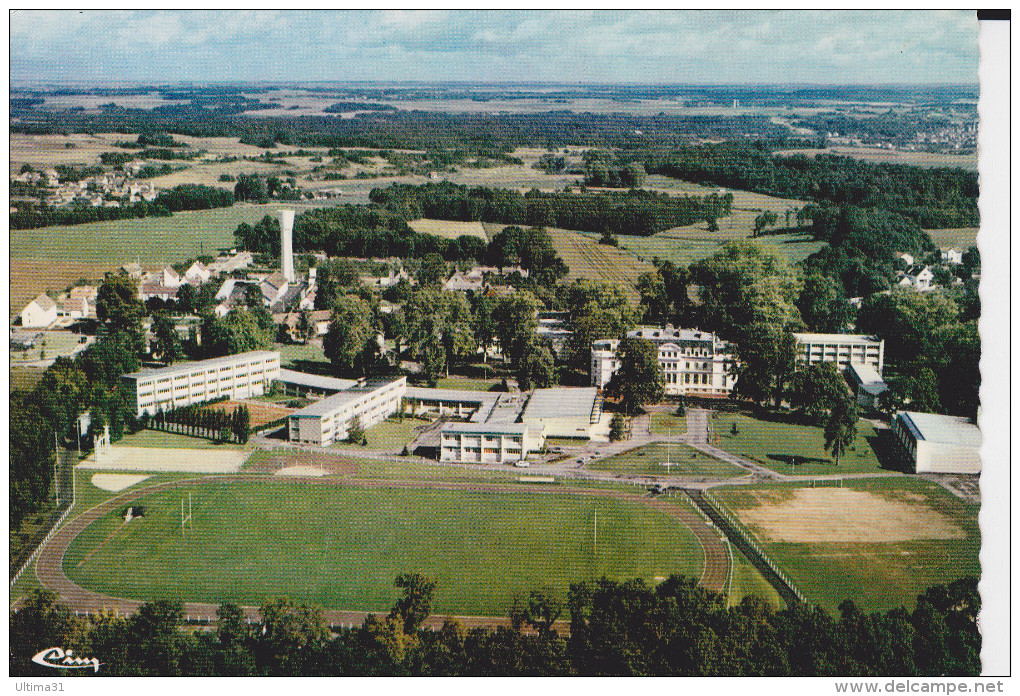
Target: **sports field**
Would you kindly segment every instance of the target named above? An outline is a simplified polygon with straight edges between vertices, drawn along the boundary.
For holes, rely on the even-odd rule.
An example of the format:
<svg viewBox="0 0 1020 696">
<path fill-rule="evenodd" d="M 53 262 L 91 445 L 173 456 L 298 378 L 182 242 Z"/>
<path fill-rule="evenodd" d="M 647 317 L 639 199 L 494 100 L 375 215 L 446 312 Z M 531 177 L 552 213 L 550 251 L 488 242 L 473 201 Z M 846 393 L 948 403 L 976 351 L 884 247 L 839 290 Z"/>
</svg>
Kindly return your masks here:
<svg viewBox="0 0 1020 696">
<path fill-rule="evenodd" d="M 678 443 L 664 444 L 658 443 L 635 448 L 603 459 L 596 460 L 588 466 L 592 469 L 629 475 L 652 476 L 662 476 L 666 475 L 711 478 L 730 478 L 748 475 L 748 471 L 709 456 L 684 444 Z M 664 466 L 666 461 L 670 462 L 670 467 Z"/>
<path fill-rule="evenodd" d="M 958 499 L 936 484 L 912 477 L 845 480 L 841 486 L 811 487 L 801 484 L 714 488 L 715 498 L 731 510 L 809 599 L 834 612 L 843 599 L 851 599 L 866 611 L 886 610 L 903 604 L 909 607 L 927 587 L 969 575 L 979 576 L 980 531 L 977 520 L 978 506 Z"/>
<path fill-rule="evenodd" d="M 474 615 L 504 615 L 513 597 L 544 586 L 563 594 L 571 582 L 598 577 L 622 578 L 641 577 L 650 582 L 677 572 L 699 577 L 703 561 L 694 536 L 674 519 L 639 502 L 571 495 L 441 490 L 434 488 L 377 488 L 318 485 L 279 480 L 196 484 L 192 492 L 194 530 L 180 531 L 180 490 L 143 496 L 133 503 L 144 507 L 144 516 L 125 523 L 118 509 L 96 521 L 75 539 L 63 561 L 67 576 L 86 587 L 118 597 L 260 604 L 266 597 L 284 595 L 328 608 L 386 610 L 395 598 L 392 581 L 400 572 L 420 572 L 438 581 L 434 612 Z M 598 507 L 598 547 L 593 549 L 594 511 Z"/>
</svg>

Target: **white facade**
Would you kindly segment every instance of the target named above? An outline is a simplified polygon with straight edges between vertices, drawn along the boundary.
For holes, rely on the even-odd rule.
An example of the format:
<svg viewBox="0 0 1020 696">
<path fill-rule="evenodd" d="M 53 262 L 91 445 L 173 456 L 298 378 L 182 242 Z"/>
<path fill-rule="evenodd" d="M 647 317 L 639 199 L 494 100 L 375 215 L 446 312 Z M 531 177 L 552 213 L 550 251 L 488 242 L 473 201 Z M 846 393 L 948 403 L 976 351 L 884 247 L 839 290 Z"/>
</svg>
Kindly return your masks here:
<svg viewBox="0 0 1020 696">
<path fill-rule="evenodd" d="M 235 355 L 153 369 L 148 369 L 121 376 L 136 404 L 136 415 L 141 416 L 144 412 L 154 416 L 156 412 L 203 402 L 220 397 L 241 399 L 264 394 L 280 372 L 280 353 L 270 351 L 252 351 Z"/>
<path fill-rule="evenodd" d="M 981 474 L 980 450 L 981 440 L 980 429 L 965 418 L 927 413 L 899 412 L 893 420 L 892 430 L 914 464 L 917 473 Z"/>
<path fill-rule="evenodd" d="M 838 371 L 843 371 L 851 364 L 863 364 L 872 366 L 881 376 L 884 363 L 884 341 L 871 336 L 848 334 L 829 334 L 795 333 L 797 358 L 808 364 L 827 362 L 836 363 Z"/>
<path fill-rule="evenodd" d="M 290 414 L 288 418 L 288 434 L 290 441 L 314 444 L 325 447 L 346 439 L 353 420 L 357 418 L 362 428 L 367 429 L 381 422 L 398 410 L 406 389 L 406 376 L 397 379 L 371 382 L 342 391 Z"/>
<path fill-rule="evenodd" d="M 963 252 L 954 248 L 949 248 L 940 250 L 940 256 L 942 260 L 951 265 L 957 265 L 962 264 L 963 258 Z"/>
<path fill-rule="evenodd" d="M 20 314 L 23 327 L 38 328 L 44 328 L 49 326 L 57 320 L 58 316 L 58 308 L 56 303 L 48 296 L 44 294 L 40 294 L 25 307 Z"/>
<path fill-rule="evenodd" d="M 448 461 L 472 463 L 511 463 L 525 459 L 531 450 L 528 427 L 523 424 L 456 423 L 444 426 L 441 433 L 440 461 Z"/>
<path fill-rule="evenodd" d="M 627 333 L 628 338 L 639 338 L 651 341 L 658 351 L 658 361 L 663 374 L 665 393 L 671 395 L 703 395 L 722 396 L 729 395 L 735 386 L 736 378 L 731 372 L 733 357 L 728 345 L 711 333 L 698 330 L 680 329 L 668 325 L 664 328 L 643 326 Z M 615 339 L 604 339 L 593 342 L 591 354 L 591 385 L 604 388 L 621 365 L 617 354 L 619 341 Z"/>
<path fill-rule="evenodd" d="M 280 210 L 279 214 L 281 233 L 281 270 L 287 281 L 294 282 L 296 278 L 294 269 L 292 243 L 293 227 L 295 212 L 294 210 Z"/>
</svg>

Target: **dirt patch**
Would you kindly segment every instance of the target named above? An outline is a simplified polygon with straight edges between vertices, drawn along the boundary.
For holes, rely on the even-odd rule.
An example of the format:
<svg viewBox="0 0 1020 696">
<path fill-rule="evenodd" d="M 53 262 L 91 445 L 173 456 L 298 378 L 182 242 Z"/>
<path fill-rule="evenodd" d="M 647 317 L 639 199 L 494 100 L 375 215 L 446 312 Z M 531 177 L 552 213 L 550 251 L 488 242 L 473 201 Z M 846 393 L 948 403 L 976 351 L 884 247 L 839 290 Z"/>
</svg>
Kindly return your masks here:
<svg viewBox="0 0 1020 696">
<path fill-rule="evenodd" d="M 146 475 L 116 474 L 108 474 L 96 473 L 91 478 L 91 483 L 98 488 L 111 492 L 118 492 L 143 481 L 150 477 Z"/>
<path fill-rule="evenodd" d="M 277 476 L 295 476 L 299 477 L 310 476 L 324 476 L 326 472 L 324 470 L 306 466 L 293 466 L 280 469 L 273 474 Z"/>
<path fill-rule="evenodd" d="M 204 473 L 235 473 L 248 456 L 247 452 L 233 449 L 212 450 L 208 449 L 140 448 L 136 447 L 112 446 L 109 454 L 103 457 L 97 462 L 94 454 L 77 467 L 84 469 L 99 469 L 113 471 L 161 471 Z"/>
<path fill-rule="evenodd" d="M 844 488 L 798 489 L 785 501 L 768 502 L 767 498 L 756 495 L 760 503 L 758 507 L 736 511 L 740 521 L 761 531 L 768 540 L 776 542 L 802 543 L 851 542 L 900 542 L 928 539 L 957 539 L 966 537 L 966 532 L 948 517 L 930 508 L 863 491 Z"/>
<path fill-rule="evenodd" d="M 282 452 L 266 455 L 261 454 L 245 466 L 245 471 L 273 473 L 284 470 L 298 467 L 324 471 L 329 474 L 355 475 L 361 470 L 358 462 L 349 458 L 333 454 L 308 451 L 309 452 Z"/>
</svg>

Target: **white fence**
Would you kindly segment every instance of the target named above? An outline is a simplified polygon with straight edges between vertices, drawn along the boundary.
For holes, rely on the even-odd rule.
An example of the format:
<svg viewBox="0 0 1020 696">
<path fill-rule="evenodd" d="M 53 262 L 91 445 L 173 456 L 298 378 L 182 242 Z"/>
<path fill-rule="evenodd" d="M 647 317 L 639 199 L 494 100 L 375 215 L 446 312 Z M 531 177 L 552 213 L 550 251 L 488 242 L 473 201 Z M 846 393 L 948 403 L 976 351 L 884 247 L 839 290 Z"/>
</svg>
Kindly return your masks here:
<svg viewBox="0 0 1020 696">
<path fill-rule="evenodd" d="M 24 571 L 35 561 L 41 551 L 56 532 L 61 526 L 73 507 L 72 503 L 61 515 L 45 537 L 38 545 L 28 559 L 15 574 L 10 582 L 11 589 L 21 576 Z"/>
</svg>

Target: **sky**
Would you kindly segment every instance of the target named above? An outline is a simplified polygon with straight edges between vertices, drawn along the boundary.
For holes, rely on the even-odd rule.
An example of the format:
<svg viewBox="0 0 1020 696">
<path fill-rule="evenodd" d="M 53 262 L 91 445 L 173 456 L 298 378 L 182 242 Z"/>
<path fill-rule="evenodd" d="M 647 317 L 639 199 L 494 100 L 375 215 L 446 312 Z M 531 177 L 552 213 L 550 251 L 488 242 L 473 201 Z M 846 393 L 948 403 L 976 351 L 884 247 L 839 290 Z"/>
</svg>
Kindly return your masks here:
<svg viewBox="0 0 1020 696">
<path fill-rule="evenodd" d="M 529 11 L 13 11 L 10 15 L 11 82 L 254 81 L 426 81 L 687 84 L 893 84 L 977 83 L 977 21 L 973 11 Z"/>
</svg>

